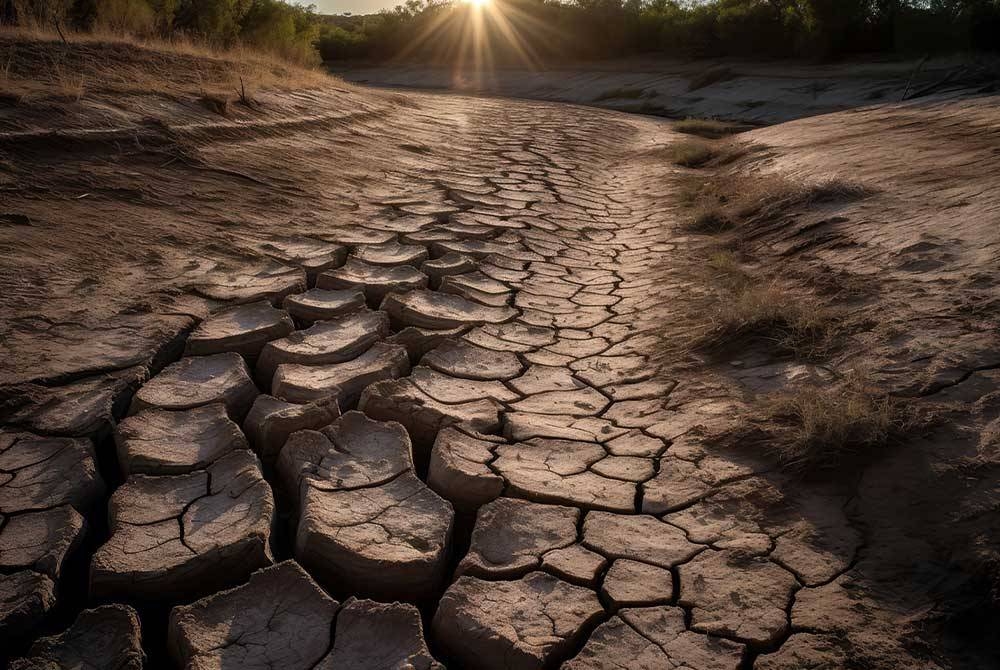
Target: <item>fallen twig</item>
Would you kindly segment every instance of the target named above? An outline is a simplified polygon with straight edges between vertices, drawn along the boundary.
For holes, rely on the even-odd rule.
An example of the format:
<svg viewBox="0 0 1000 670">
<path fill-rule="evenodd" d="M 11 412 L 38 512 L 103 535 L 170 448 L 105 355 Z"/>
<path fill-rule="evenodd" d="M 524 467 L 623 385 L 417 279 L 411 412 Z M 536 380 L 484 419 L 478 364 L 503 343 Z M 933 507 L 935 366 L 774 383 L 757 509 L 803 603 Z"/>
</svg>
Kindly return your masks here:
<svg viewBox="0 0 1000 670">
<path fill-rule="evenodd" d="M 923 67 L 930 56 L 925 55 L 918 63 L 912 72 L 902 95 L 900 99 L 901 102 L 906 100 L 908 94 L 915 77 Z"/>
</svg>

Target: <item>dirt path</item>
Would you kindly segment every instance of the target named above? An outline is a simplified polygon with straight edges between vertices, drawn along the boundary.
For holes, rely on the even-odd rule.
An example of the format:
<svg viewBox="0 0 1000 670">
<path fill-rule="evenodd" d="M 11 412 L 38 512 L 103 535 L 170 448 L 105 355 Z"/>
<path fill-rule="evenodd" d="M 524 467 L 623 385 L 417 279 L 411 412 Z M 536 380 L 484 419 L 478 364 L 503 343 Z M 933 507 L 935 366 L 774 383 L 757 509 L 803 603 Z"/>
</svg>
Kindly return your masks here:
<svg viewBox="0 0 1000 670">
<path fill-rule="evenodd" d="M 735 397 L 721 382 L 662 361 L 662 335 L 693 287 L 683 275 L 688 240 L 675 234 L 669 168 L 648 152 L 676 139 L 665 123 L 555 104 L 413 94 L 340 121 L 316 120 L 291 129 L 244 129 L 223 140 L 194 123 L 171 127 L 98 152 L 30 145 L 7 171 L 3 263 L 5 429 L 0 435 L 0 632 L 23 652 L 23 631 L 63 630 L 81 609 L 112 602 L 136 606 L 151 665 L 214 668 L 431 668 L 431 653 L 452 668 L 842 668 L 850 657 L 862 667 L 940 667 L 917 645 L 907 645 L 908 613 L 869 587 L 860 570 L 866 534 L 849 520 L 844 494 L 797 485 L 758 462 L 701 446 L 698 427 L 731 420 Z M 34 648 L 35 655 L 95 653 L 126 656 L 139 648 L 133 611 L 112 604 L 80 617 L 72 633 Z"/>
</svg>

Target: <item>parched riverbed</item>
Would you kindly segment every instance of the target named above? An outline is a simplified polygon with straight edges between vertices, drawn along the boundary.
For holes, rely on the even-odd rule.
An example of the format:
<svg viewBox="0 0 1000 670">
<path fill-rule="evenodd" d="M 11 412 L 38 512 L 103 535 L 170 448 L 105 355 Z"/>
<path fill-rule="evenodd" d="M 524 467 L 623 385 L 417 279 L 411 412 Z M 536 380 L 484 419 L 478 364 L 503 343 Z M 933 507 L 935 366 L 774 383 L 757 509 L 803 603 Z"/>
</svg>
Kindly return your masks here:
<svg viewBox="0 0 1000 670">
<path fill-rule="evenodd" d="M 692 239 L 678 233 L 672 167 L 652 152 L 679 138 L 664 121 L 560 104 L 426 94 L 368 94 L 353 88 L 341 98 L 308 93 L 271 100 L 292 121 L 274 123 L 254 117 L 211 125 L 204 111 L 176 104 L 156 126 L 143 119 L 154 103 L 138 99 L 102 138 L 8 137 L 4 245 L 0 460 L 0 651 L 55 661 L 84 657 L 96 667 L 148 667 L 316 669 L 322 668 L 609 669 L 796 669 L 814 667 L 938 667 L 865 569 L 866 530 L 853 520 L 843 491 L 803 485 L 748 454 L 713 451 L 697 439 L 704 427 L 735 418 L 736 397 L 723 382 L 670 360 L 663 339 L 681 325 L 676 307 L 698 288 L 684 273 Z"/>
</svg>

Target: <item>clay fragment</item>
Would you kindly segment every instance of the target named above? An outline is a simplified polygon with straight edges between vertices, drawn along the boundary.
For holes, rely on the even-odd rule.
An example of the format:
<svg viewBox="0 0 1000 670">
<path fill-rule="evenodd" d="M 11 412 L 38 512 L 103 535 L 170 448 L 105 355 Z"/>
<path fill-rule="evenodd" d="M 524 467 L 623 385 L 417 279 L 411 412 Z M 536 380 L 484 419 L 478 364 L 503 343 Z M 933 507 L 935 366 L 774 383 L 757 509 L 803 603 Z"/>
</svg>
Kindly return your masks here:
<svg viewBox="0 0 1000 670">
<path fill-rule="evenodd" d="M 460 663 L 485 670 L 541 670 L 546 667 L 552 667 L 575 645 L 585 629 L 604 612 L 593 591 L 568 584 L 542 572 L 533 572 L 516 581 L 486 581 L 467 576 L 459 578 L 444 594 L 433 620 L 432 627 L 436 642 Z"/>
</svg>

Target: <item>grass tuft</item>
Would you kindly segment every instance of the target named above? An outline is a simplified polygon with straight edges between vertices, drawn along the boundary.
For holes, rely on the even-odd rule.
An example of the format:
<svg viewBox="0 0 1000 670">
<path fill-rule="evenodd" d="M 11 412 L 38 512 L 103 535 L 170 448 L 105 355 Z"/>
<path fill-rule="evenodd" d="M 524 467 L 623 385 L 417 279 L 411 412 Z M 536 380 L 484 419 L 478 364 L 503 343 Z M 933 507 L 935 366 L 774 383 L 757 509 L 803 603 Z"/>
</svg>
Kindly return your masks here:
<svg viewBox="0 0 1000 670">
<path fill-rule="evenodd" d="M 710 278 L 709 283 L 715 287 L 717 295 L 700 326 L 694 330 L 690 347 L 713 355 L 745 346 L 754 341 L 766 343 L 769 349 L 793 355 L 800 360 L 815 360 L 823 358 L 833 349 L 842 329 L 840 315 L 811 294 L 793 292 L 774 283 L 761 283 L 745 270 L 734 252 L 721 250 L 710 256 L 704 267 Z"/>
<path fill-rule="evenodd" d="M 672 162 L 676 165 L 689 168 L 696 168 L 703 167 L 715 158 L 717 153 L 712 147 L 705 143 L 701 142 L 678 142 L 668 146 L 668 152 Z"/>
<path fill-rule="evenodd" d="M 693 135 L 709 139 L 718 139 L 749 130 L 748 126 L 709 119 L 701 119 L 690 118 L 675 122 L 672 127 L 676 131 L 684 134 Z"/>
<path fill-rule="evenodd" d="M 758 180 L 737 191 L 742 195 L 734 205 L 737 216 L 751 223 L 773 221 L 793 209 L 833 202 L 847 202 L 861 199 L 870 195 L 871 191 L 860 184 L 838 179 L 832 179 L 817 183 L 805 185 L 795 183 L 785 179 L 774 178 Z"/>
<path fill-rule="evenodd" d="M 737 225 L 726 215 L 719 209 L 700 209 L 691 220 L 684 224 L 681 228 L 687 232 L 705 235 L 716 235 L 730 231 Z"/>
<path fill-rule="evenodd" d="M 712 235 L 735 230 L 744 238 L 752 237 L 774 225 L 780 225 L 796 213 L 813 206 L 829 203 L 849 202 L 867 197 L 873 192 L 862 185 L 847 181 L 834 179 L 814 184 L 802 185 L 780 177 L 741 174 L 731 176 L 716 183 L 683 194 L 682 204 L 692 211 L 692 218 L 684 227 L 688 232 Z M 722 158 L 715 158 L 716 163 L 724 162 Z"/>
<path fill-rule="evenodd" d="M 228 117 L 230 112 L 230 101 L 228 97 L 220 95 L 216 95 L 206 94 L 200 98 L 201 104 L 208 110 L 221 116 Z"/>
<path fill-rule="evenodd" d="M 891 444 L 900 440 L 921 424 L 912 405 L 875 390 L 865 381 L 864 375 L 854 372 L 832 387 L 808 386 L 770 397 L 762 402 L 759 415 L 752 420 L 754 431 L 764 447 L 784 468 L 804 474 L 826 471 L 850 469 L 851 463 L 867 463 L 885 451 Z"/>
</svg>

